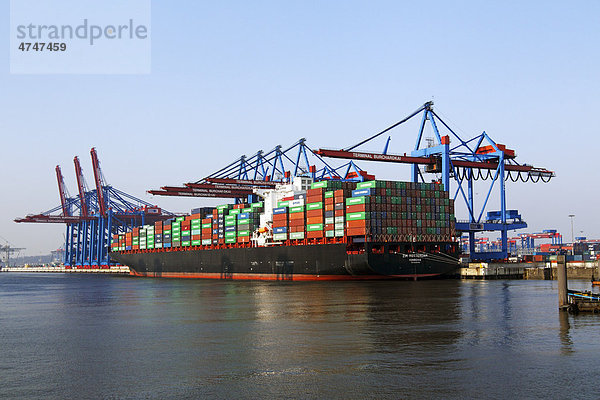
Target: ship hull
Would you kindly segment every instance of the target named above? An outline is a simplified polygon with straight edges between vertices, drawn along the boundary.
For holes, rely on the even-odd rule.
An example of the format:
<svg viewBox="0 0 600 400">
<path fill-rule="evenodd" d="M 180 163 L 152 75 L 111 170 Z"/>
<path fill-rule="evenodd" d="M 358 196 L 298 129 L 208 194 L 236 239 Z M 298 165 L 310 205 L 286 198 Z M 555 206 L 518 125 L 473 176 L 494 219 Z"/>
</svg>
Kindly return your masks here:
<svg viewBox="0 0 600 400">
<path fill-rule="evenodd" d="M 413 279 L 439 276 L 454 272 L 458 267 L 456 256 L 442 253 L 425 252 L 403 253 L 392 252 L 374 253 L 370 247 L 365 251 L 356 254 L 348 253 L 346 243 L 297 246 L 287 246 L 211 249 L 188 249 L 180 251 L 172 251 L 158 250 L 142 252 L 121 252 L 111 254 L 112 259 L 130 267 L 131 274 L 136 276 L 186 278 L 262 280 L 292 280 L 296 281 L 333 280 L 404 279 Z"/>
</svg>

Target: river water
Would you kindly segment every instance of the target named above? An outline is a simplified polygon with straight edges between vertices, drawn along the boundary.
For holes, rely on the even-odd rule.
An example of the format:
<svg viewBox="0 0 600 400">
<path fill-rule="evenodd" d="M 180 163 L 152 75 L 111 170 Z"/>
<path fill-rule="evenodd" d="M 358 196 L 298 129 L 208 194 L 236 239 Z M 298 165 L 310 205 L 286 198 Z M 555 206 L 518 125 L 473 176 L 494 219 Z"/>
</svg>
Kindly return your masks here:
<svg viewBox="0 0 600 400">
<path fill-rule="evenodd" d="M 467 281 L 453 280 L 406 282 L 248 282 L 136 278 L 100 275 L 1 273 L 0 278 L 0 398 L 81 399 L 124 398 L 145 399 L 220 398 L 224 399 L 293 398 L 395 399 L 400 398 L 598 398 L 597 380 L 600 363 L 600 315 L 568 315 L 557 310 L 557 283 L 552 281 Z M 570 281 L 570 288 L 591 289 L 588 281 Z"/>
</svg>

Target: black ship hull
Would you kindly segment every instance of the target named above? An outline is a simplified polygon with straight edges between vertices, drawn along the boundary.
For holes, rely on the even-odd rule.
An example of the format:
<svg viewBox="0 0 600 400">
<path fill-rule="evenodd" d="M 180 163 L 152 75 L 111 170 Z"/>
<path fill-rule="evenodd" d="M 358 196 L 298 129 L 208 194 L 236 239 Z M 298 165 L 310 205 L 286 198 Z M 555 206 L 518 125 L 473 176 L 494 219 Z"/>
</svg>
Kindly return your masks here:
<svg viewBox="0 0 600 400">
<path fill-rule="evenodd" d="M 131 275 L 154 277 L 274 280 L 350 280 L 373 279 L 413 279 L 438 276 L 453 273 L 458 267 L 457 255 L 430 251 L 408 252 L 397 252 L 398 247 L 393 247 L 386 244 L 376 245 L 369 244 L 364 251 L 350 252 L 345 243 L 295 246 L 282 246 L 243 248 L 203 249 L 188 249 L 176 251 L 167 249 L 111 253 L 111 259 L 130 267 Z"/>
</svg>

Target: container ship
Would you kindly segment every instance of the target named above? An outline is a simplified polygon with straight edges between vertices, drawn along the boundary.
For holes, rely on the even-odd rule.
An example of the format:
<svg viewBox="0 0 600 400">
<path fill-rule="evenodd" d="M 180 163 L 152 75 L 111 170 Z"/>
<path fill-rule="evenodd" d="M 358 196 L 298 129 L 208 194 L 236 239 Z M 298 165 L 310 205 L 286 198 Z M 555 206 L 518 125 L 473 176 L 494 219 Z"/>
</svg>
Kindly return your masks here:
<svg viewBox="0 0 600 400">
<path fill-rule="evenodd" d="M 276 280 L 312 280 L 414 279 L 441 276 L 455 272 L 458 267 L 458 244 L 455 239 L 453 202 L 441 184 L 375 180 L 360 182 L 346 182 L 330 180 L 317 181 L 304 177 L 295 177 L 292 183 L 279 185 L 272 189 L 254 189 L 254 202 L 243 202 L 193 210 L 189 215 L 135 228 L 123 234 L 113 235 L 111 243 L 111 259 L 130 267 L 131 275 L 151 277 Z"/>
</svg>

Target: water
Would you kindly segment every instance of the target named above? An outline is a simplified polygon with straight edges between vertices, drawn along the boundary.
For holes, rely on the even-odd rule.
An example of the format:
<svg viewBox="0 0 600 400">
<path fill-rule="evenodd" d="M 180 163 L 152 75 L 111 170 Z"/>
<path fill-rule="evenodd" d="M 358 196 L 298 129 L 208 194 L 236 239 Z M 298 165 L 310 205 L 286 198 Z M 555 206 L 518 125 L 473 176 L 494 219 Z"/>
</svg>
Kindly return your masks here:
<svg viewBox="0 0 600 400">
<path fill-rule="evenodd" d="M 384 398 L 596 398 L 600 350 L 600 315 L 573 316 L 558 312 L 556 281 L 472 281 L 271 283 L 259 282 L 147 279 L 114 276 L 0 273 L 0 398 L 89 399 L 112 398 L 156 399 L 175 398 L 343 398 L 347 399 Z M 589 289 L 589 282 L 573 281 L 569 287 Z"/>
</svg>

